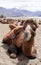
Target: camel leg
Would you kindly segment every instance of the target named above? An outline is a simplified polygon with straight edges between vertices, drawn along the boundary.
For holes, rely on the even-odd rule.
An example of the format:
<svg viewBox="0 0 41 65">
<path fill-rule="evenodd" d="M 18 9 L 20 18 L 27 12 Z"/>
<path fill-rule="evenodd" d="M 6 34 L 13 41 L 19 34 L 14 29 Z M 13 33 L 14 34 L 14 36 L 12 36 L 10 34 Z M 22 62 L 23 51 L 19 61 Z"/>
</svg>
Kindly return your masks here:
<svg viewBox="0 0 41 65">
<path fill-rule="evenodd" d="M 37 52 L 34 45 L 33 46 L 26 48 L 28 47 L 24 46 L 22 48 L 23 54 L 29 58 L 30 59 L 35 59 L 37 56 Z"/>
<path fill-rule="evenodd" d="M 9 45 L 8 49 L 7 53 L 8 52 L 10 57 L 12 58 L 16 58 L 17 54 L 17 47 L 15 45 L 11 44 L 12 45 Z"/>
<path fill-rule="evenodd" d="M 37 56 L 37 52 L 35 48 L 33 46 L 30 50 L 30 54 L 31 53 L 28 57 L 28 58 L 33 59 L 35 59 Z"/>
<path fill-rule="evenodd" d="M 37 57 L 37 51 L 34 46 L 33 48 L 32 46 L 31 53 L 31 57 L 29 58 L 33 59 Z"/>
</svg>

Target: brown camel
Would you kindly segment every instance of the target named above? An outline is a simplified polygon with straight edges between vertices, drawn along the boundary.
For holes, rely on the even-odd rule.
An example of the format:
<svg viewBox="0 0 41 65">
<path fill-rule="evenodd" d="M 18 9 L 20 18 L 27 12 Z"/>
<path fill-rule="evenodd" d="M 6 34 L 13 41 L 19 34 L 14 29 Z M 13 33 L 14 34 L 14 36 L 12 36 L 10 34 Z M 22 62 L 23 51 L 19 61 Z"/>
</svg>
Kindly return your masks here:
<svg viewBox="0 0 41 65">
<path fill-rule="evenodd" d="M 3 42 L 7 42 L 7 44 L 11 44 L 9 45 L 8 52 L 10 54 L 10 57 L 12 57 L 12 58 L 16 58 L 18 50 L 16 50 L 20 48 L 25 56 L 29 57 L 29 58 L 36 58 L 36 49 L 35 49 L 35 45 L 34 45 L 34 38 L 36 34 L 36 30 L 38 26 L 37 23 L 34 20 L 31 19 L 31 20 L 27 20 L 23 23 L 23 26 L 15 26 L 15 28 L 11 30 L 7 35 L 5 35 L 4 39 L 3 39 Z M 7 41 L 9 41 L 9 43 Z M 10 41 L 12 41 L 10 42 Z M 9 40 L 10 40 L 10 41 Z"/>
</svg>

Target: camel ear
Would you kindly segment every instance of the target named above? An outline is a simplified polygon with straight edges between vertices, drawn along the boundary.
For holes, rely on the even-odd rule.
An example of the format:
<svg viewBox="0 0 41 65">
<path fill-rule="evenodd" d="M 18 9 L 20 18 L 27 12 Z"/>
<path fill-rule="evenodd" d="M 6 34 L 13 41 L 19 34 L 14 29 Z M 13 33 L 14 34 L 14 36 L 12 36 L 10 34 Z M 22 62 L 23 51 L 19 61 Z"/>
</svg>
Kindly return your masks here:
<svg viewBox="0 0 41 65">
<path fill-rule="evenodd" d="M 17 34 L 23 30 L 23 26 L 17 26 L 14 31 L 15 34 Z"/>
<path fill-rule="evenodd" d="M 36 28 L 40 27 L 39 26 L 38 22 L 37 24 L 36 22 Z"/>
<path fill-rule="evenodd" d="M 24 21 L 26 20 L 21 20 L 21 24 L 19 25 L 24 25 Z"/>
<path fill-rule="evenodd" d="M 39 25 L 35 20 L 34 24 L 36 27 L 37 29 L 39 26 Z"/>
<path fill-rule="evenodd" d="M 16 28 L 16 25 L 10 24 L 9 27 L 11 31 L 13 29 Z"/>
<path fill-rule="evenodd" d="M 38 29 L 39 24 L 35 21 L 33 19 L 33 24 L 32 22 L 31 26 L 34 31 L 36 31 L 37 27 Z"/>
</svg>

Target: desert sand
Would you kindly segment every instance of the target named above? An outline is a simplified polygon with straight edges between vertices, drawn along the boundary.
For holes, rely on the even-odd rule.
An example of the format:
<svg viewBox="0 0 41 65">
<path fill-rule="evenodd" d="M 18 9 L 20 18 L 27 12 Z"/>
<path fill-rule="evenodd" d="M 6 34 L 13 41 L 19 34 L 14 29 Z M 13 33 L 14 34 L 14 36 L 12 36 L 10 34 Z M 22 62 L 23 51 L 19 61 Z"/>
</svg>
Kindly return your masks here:
<svg viewBox="0 0 41 65">
<path fill-rule="evenodd" d="M 40 24 L 37 30 L 36 30 L 35 43 L 34 41 L 35 45 L 35 46 L 37 50 L 37 58 L 35 59 L 29 59 L 22 54 L 17 57 L 16 59 L 12 59 L 8 56 L 7 51 L 7 47 L 8 49 L 7 45 L 2 44 L 2 40 L 4 36 L 9 30 L 9 24 L 1 24 L 0 22 L 0 65 L 41 65 L 41 26 Z"/>
</svg>

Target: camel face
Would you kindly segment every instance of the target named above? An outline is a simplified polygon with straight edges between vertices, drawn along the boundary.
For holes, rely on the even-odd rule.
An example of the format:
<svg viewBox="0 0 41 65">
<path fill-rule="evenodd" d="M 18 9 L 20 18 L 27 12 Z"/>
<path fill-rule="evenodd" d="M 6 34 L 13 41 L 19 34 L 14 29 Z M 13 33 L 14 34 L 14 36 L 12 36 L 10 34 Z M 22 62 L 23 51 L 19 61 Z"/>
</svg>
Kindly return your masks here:
<svg viewBox="0 0 41 65">
<path fill-rule="evenodd" d="M 24 32 L 24 39 L 25 41 L 29 41 L 31 38 L 35 36 L 35 30 L 37 29 L 32 29 L 34 28 L 30 25 L 27 25 Z"/>
<path fill-rule="evenodd" d="M 29 41 L 33 36 L 33 39 L 36 33 L 37 26 L 36 22 L 32 21 L 34 20 L 30 21 L 32 20 L 27 20 L 24 24 L 24 29 L 25 27 L 24 34 L 24 39 L 25 41 Z"/>
</svg>

